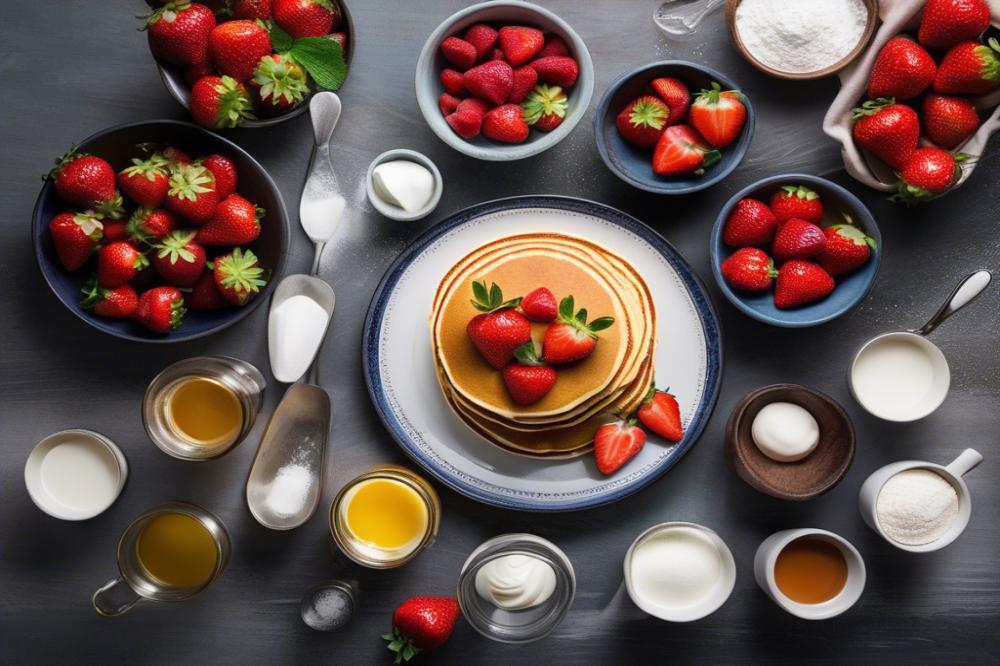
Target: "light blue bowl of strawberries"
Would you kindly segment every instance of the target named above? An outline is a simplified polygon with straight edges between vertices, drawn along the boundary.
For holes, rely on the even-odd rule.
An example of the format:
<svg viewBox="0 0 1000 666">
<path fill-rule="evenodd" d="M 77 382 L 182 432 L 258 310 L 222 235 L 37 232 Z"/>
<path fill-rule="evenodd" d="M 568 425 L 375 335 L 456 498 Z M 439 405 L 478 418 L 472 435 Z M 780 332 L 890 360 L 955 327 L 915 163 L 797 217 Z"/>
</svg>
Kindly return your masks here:
<svg viewBox="0 0 1000 666">
<path fill-rule="evenodd" d="M 713 274 L 722 293 L 738 309 L 754 319 L 779 327 L 808 327 L 831 321 L 855 307 L 871 290 L 879 267 L 882 245 L 881 235 L 872 215 L 860 200 L 843 187 L 823 178 L 804 174 L 784 174 L 767 178 L 752 184 L 735 194 L 720 211 L 712 231 L 710 247 Z"/>
</svg>

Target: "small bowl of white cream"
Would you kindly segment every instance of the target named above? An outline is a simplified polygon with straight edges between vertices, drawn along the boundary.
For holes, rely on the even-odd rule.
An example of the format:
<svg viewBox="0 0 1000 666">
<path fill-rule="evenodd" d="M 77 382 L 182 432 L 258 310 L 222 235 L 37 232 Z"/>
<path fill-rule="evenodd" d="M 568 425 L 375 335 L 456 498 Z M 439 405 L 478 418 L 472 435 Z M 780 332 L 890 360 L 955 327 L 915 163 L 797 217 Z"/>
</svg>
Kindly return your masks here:
<svg viewBox="0 0 1000 666">
<path fill-rule="evenodd" d="M 657 618 L 673 622 L 689 622 L 705 617 L 720 608 L 730 596 L 735 584 L 736 572 L 735 561 L 729 548 L 716 532 L 698 524 L 685 522 L 666 522 L 651 527 L 638 536 L 627 552 L 624 561 L 624 577 L 629 596 L 640 609 Z"/>
<path fill-rule="evenodd" d="M 567 614 L 575 595 L 575 574 L 571 563 L 562 550 L 546 539 L 529 534 L 518 533 L 497 536 L 483 543 L 468 556 L 459 577 L 457 596 L 464 617 L 475 630 L 493 640 L 508 643 L 527 643 L 542 638 L 554 630 Z"/>
<path fill-rule="evenodd" d="M 416 151 L 405 149 L 395 149 L 383 153 L 373 160 L 366 175 L 366 190 L 369 201 L 383 216 L 400 221 L 413 221 L 425 217 L 435 210 L 443 193 L 443 179 L 437 166 L 426 156 Z"/>
</svg>

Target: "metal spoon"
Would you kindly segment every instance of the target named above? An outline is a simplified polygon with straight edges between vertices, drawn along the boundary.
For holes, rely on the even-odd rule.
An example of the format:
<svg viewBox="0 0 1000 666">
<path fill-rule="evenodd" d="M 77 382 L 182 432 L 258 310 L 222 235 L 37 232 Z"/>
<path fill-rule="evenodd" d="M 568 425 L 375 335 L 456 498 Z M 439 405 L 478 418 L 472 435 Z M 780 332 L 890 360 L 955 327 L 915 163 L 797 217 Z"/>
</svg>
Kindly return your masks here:
<svg viewBox="0 0 1000 666">
<path fill-rule="evenodd" d="M 705 17 L 724 4 L 724 0 L 665 0 L 654 12 L 653 17 L 656 24 L 667 36 L 678 40 L 687 38 L 694 34 L 698 26 Z"/>
<path fill-rule="evenodd" d="M 320 92 L 313 95 L 309 107 L 314 135 L 314 146 L 311 154 L 307 179 L 303 189 L 299 212 L 301 225 L 315 245 L 314 258 L 310 274 L 318 274 L 320 258 L 325 245 L 333 236 L 339 226 L 346 204 L 331 164 L 329 142 L 341 114 L 342 105 L 338 96 L 331 92 Z"/>
</svg>

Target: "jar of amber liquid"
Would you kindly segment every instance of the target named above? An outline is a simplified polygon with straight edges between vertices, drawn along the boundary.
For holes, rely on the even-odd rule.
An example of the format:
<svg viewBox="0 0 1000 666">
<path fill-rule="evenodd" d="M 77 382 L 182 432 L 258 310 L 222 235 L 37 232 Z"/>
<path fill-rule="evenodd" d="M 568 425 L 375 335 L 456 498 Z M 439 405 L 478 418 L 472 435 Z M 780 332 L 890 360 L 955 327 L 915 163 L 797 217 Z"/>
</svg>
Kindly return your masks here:
<svg viewBox="0 0 1000 666">
<path fill-rule="evenodd" d="M 336 496 L 330 511 L 330 530 L 333 541 L 344 555 L 361 566 L 377 569 L 395 568 L 409 562 L 434 541 L 439 527 L 441 508 L 437 494 L 428 482 L 408 469 L 392 465 L 379 467 L 357 477 L 345 485 Z"/>
</svg>

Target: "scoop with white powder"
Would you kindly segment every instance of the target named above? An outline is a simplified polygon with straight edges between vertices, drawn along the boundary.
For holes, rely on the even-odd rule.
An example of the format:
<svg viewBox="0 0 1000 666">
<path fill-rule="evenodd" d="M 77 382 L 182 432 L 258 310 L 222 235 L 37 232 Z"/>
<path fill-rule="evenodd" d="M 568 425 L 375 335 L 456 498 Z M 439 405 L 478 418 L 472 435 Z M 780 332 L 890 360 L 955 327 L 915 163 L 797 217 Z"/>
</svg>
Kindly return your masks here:
<svg viewBox="0 0 1000 666">
<path fill-rule="evenodd" d="M 945 533 L 959 514 L 959 500 L 957 492 L 950 482 L 931 469 L 906 469 L 892 476 L 881 488 L 876 501 L 876 514 L 879 525 L 884 533 L 897 542 L 912 546 L 930 543 Z"/>
</svg>

